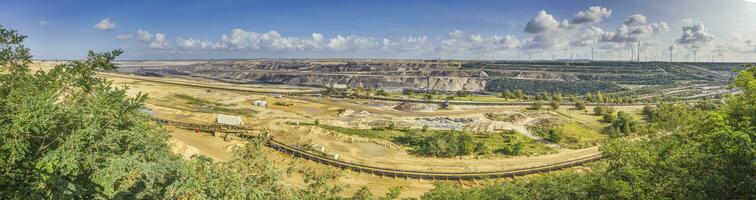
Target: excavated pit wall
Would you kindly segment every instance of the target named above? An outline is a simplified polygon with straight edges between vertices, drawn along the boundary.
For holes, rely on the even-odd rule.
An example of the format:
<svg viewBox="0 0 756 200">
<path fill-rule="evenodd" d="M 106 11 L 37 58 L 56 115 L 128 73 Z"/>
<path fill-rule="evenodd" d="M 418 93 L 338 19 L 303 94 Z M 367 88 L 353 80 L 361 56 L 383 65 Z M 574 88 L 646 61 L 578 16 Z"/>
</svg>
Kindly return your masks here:
<svg viewBox="0 0 756 200">
<path fill-rule="evenodd" d="M 323 87 L 333 87 L 337 85 L 344 85 L 351 88 L 357 87 L 392 90 L 427 88 L 439 91 L 485 91 L 487 80 L 485 72 L 477 71 L 468 71 L 446 66 L 417 64 L 411 65 L 356 64 L 352 63 L 341 65 L 309 65 L 301 63 L 287 63 L 243 64 L 227 62 L 208 62 L 187 65 L 167 66 L 141 66 L 136 69 L 129 69 L 135 73 L 145 75 L 176 75 L 197 77 L 229 82 L 244 83 L 265 83 Z"/>
</svg>

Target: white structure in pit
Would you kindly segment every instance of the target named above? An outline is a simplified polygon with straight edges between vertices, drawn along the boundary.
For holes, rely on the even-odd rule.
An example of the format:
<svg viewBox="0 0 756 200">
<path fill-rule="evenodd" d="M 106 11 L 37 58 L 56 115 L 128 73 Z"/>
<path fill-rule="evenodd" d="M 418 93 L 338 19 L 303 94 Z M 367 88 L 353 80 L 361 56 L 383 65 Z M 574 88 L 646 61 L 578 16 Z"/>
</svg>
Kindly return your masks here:
<svg viewBox="0 0 756 200">
<path fill-rule="evenodd" d="M 256 100 L 255 102 L 254 100 L 254 105 L 256 106 L 263 107 L 267 107 L 267 101 L 261 100 Z"/>
<path fill-rule="evenodd" d="M 241 126 L 243 123 L 242 117 L 238 116 L 226 115 L 222 114 L 218 114 L 216 121 L 216 123 L 224 125 Z"/>
</svg>

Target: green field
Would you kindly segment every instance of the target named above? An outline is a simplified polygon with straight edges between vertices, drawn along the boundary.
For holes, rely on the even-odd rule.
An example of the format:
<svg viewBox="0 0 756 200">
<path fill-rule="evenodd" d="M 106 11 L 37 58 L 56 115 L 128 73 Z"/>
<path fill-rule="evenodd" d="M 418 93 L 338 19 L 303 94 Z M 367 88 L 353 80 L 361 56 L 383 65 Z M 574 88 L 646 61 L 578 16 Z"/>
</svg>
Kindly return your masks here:
<svg viewBox="0 0 756 200">
<path fill-rule="evenodd" d="M 498 133 L 480 134 L 474 134 L 466 132 L 457 132 L 433 130 L 403 129 L 378 128 L 376 129 L 358 129 L 326 125 L 321 125 L 318 127 L 328 130 L 347 135 L 387 140 L 408 147 L 410 153 L 423 156 L 428 156 L 435 155 L 441 157 L 450 157 L 453 155 L 469 155 L 473 152 L 461 151 L 455 151 L 451 154 L 433 153 L 439 149 L 451 149 L 459 147 L 460 143 L 466 142 L 470 144 L 485 144 L 486 151 L 476 151 L 475 154 L 480 155 L 497 155 L 508 156 L 535 155 L 555 153 L 555 149 L 549 147 L 542 143 L 515 132 L 511 131 L 506 131 Z"/>
</svg>

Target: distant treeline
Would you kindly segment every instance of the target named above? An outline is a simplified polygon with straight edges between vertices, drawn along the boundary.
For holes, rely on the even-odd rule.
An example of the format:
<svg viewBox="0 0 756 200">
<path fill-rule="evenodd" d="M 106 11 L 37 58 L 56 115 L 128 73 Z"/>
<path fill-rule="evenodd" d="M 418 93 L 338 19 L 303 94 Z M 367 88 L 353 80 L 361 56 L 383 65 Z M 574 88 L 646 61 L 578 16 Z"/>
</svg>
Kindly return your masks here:
<svg viewBox="0 0 756 200">
<path fill-rule="evenodd" d="M 506 90 L 521 90 L 527 94 L 536 94 L 546 92 L 554 93 L 559 92 L 563 94 L 577 94 L 594 93 L 598 91 L 610 92 L 615 92 L 623 90 L 620 86 L 614 83 L 598 81 L 575 81 L 571 82 L 547 80 L 539 80 L 517 79 L 502 78 L 490 81 L 486 86 L 486 90 L 492 92 L 502 92 Z"/>
</svg>

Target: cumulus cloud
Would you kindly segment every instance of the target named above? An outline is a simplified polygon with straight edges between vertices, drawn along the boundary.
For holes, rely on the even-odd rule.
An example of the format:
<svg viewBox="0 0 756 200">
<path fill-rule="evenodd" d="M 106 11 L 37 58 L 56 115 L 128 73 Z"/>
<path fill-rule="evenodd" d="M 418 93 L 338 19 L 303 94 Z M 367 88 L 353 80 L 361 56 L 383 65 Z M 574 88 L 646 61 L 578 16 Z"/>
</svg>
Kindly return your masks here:
<svg viewBox="0 0 756 200">
<path fill-rule="evenodd" d="M 569 26 L 569 22 L 565 20 L 558 22 L 552 15 L 548 14 L 545 10 L 541 10 L 535 17 L 526 24 L 524 31 L 527 33 L 536 34 L 556 31 L 560 28 L 567 27 Z"/>
<path fill-rule="evenodd" d="M 387 50 L 405 51 L 416 50 L 423 50 L 426 46 L 427 36 L 411 36 L 407 37 L 400 38 L 397 42 L 389 38 L 384 38 L 382 41 L 382 49 Z"/>
<path fill-rule="evenodd" d="M 502 51 L 517 48 L 520 46 L 520 41 L 515 37 L 510 35 L 502 36 L 486 36 L 479 34 L 465 34 L 464 31 L 458 30 L 454 30 L 447 35 L 449 36 L 434 47 L 434 48 L 437 53 L 452 54 L 484 53 L 494 51 Z"/>
<path fill-rule="evenodd" d="M 148 31 L 140 29 L 137 30 L 138 40 L 141 42 L 146 43 L 150 42 L 153 38 L 154 36 Z"/>
<path fill-rule="evenodd" d="M 49 23 L 48 22 L 43 20 L 44 21 L 40 21 L 39 24 L 39 26 L 43 28 L 47 28 L 49 25 Z"/>
<path fill-rule="evenodd" d="M 577 35 L 577 39 L 569 43 L 572 45 L 575 46 L 586 46 L 593 45 L 599 43 L 606 32 L 602 29 L 598 27 L 593 26 L 591 27 L 584 30 L 584 31 Z"/>
<path fill-rule="evenodd" d="M 628 18 L 622 23 L 628 26 L 631 26 L 645 24 L 646 22 L 646 17 L 643 15 L 639 14 L 635 14 L 628 17 Z"/>
<path fill-rule="evenodd" d="M 319 43 L 323 42 L 324 36 L 320 33 L 312 33 L 311 38 L 312 36 L 313 42 L 318 43 Z"/>
<path fill-rule="evenodd" d="M 152 48 L 157 49 L 167 49 L 169 44 L 165 34 L 161 33 L 155 33 L 155 39 L 148 45 Z"/>
<path fill-rule="evenodd" d="M 329 49 L 336 51 L 345 51 L 361 49 L 369 49 L 376 48 L 377 44 L 373 38 L 366 37 L 353 35 L 345 36 L 337 35 L 337 37 L 331 38 L 328 44 Z"/>
<path fill-rule="evenodd" d="M 516 37 L 509 35 L 505 35 L 507 36 L 494 36 L 492 39 L 492 44 L 495 50 L 515 49 L 516 48 L 520 47 L 520 41 Z"/>
<path fill-rule="evenodd" d="M 133 38 L 134 35 L 132 34 L 118 34 L 120 35 L 116 35 L 115 38 L 119 40 L 127 40 Z"/>
<path fill-rule="evenodd" d="M 137 37 L 139 42 L 146 44 L 151 48 L 156 49 L 168 49 L 170 45 L 167 38 L 165 34 L 161 33 L 157 33 L 153 34 L 148 31 L 140 29 L 138 29 L 137 32 Z"/>
<path fill-rule="evenodd" d="M 316 50 L 320 49 L 324 40 L 323 34 L 317 33 L 313 33 L 310 38 L 285 37 L 276 31 L 271 31 L 264 33 L 259 33 L 236 28 L 231 30 L 230 36 L 224 35 L 222 37 L 222 44 L 234 49 L 247 50 L 261 50 L 284 51 L 293 51 Z"/>
<path fill-rule="evenodd" d="M 460 38 L 464 35 L 464 31 L 459 30 L 455 30 L 449 33 L 448 32 L 448 36 L 451 38 L 455 38 L 454 39 Z"/>
<path fill-rule="evenodd" d="M 658 22 L 647 24 L 645 22 L 645 17 L 638 15 L 632 15 L 614 31 L 604 31 L 600 29 L 594 28 L 586 30 L 591 33 L 586 33 L 582 36 L 593 36 L 592 40 L 597 40 L 601 42 L 625 43 L 632 42 L 638 42 L 641 38 L 648 37 L 652 35 L 669 31 L 669 26 L 664 22 Z"/>
<path fill-rule="evenodd" d="M 703 23 L 690 19 L 686 19 L 688 20 L 684 20 L 685 25 L 682 28 L 683 31 L 682 36 L 675 41 L 677 44 L 686 45 L 692 49 L 698 49 L 703 45 L 715 39 L 715 36 L 709 33 L 706 29 Z"/>
<path fill-rule="evenodd" d="M 113 30 L 116 26 L 116 23 L 114 22 L 109 18 L 104 18 L 106 19 L 103 19 L 98 23 L 94 25 L 94 27 L 96 30 L 105 31 L 109 31 Z"/>
<path fill-rule="evenodd" d="M 178 42 L 176 43 L 178 47 L 184 50 L 197 50 L 218 49 L 222 49 L 227 48 L 227 45 L 217 42 L 206 41 L 190 38 L 186 38 L 178 37 L 176 41 Z"/>
<path fill-rule="evenodd" d="M 544 34 L 539 34 L 529 40 L 526 40 L 522 48 L 528 50 L 532 50 L 555 49 L 559 49 L 564 48 L 568 46 L 568 42 L 561 37 L 557 37 L 552 35 Z"/>
<path fill-rule="evenodd" d="M 597 6 L 593 6 L 588 9 L 583 11 L 579 11 L 575 16 L 575 17 L 572 21 L 573 24 L 578 24 L 595 23 L 599 22 L 605 18 L 611 16 L 612 12 L 612 10 L 610 9 Z"/>
</svg>

